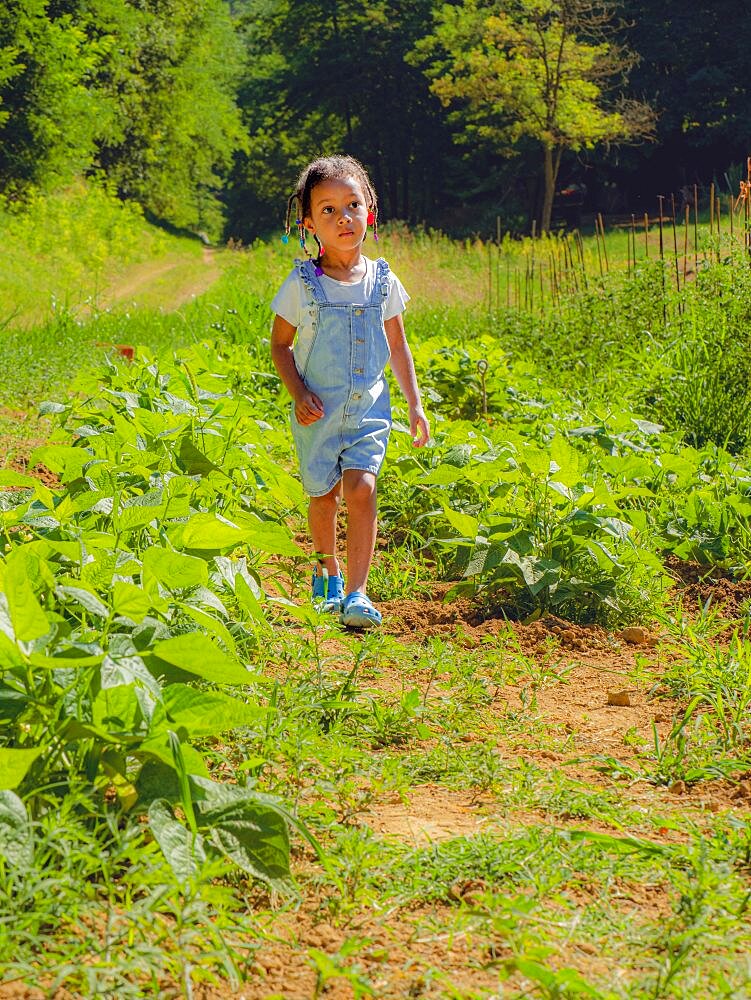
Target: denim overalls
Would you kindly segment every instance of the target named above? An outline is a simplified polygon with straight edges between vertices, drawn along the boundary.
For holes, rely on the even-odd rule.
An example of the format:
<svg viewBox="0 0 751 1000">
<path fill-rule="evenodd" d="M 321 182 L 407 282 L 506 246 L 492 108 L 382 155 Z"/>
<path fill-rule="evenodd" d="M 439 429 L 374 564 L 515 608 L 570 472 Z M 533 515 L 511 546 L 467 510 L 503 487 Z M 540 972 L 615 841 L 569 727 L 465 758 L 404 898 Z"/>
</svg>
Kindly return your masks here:
<svg viewBox="0 0 751 1000">
<path fill-rule="evenodd" d="M 385 259 L 376 260 L 376 276 L 370 300 L 363 305 L 329 302 L 311 261 L 294 261 L 308 297 L 307 307 L 313 319 L 313 334 L 306 343 L 297 342 L 293 349 L 298 372 L 308 388 L 322 399 L 325 416 L 306 427 L 299 424 L 292 409 L 291 423 L 304 489 L 311 496 L 323 496 L 333 488 L 347 469 L 365 470 L 377 475 L 383 462 L 391 426 L 391 416 L 388 386 L 384 378 L 384 370 L 390 356 L 383 320 L 383 312 L 391 287 L 390 271 Z"/>
</svg>

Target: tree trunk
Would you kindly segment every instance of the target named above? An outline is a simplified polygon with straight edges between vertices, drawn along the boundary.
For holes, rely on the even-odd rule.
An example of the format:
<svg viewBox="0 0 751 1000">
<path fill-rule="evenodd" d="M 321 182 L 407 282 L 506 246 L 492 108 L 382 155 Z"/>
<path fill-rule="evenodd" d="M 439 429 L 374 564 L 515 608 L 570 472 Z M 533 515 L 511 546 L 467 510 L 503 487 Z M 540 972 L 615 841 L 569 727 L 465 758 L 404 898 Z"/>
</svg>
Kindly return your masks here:
<svg viewBox="0 0 751 1000">
<path fill-rule="evenodd" d="M 550 228 L 555 190 L 556 176 L 556 171 L 554 163 L 553 150 L 550 146 L 544 145 L 544 193 L 541 224 L 541 232 L 548 232 Z"/>
</svg>

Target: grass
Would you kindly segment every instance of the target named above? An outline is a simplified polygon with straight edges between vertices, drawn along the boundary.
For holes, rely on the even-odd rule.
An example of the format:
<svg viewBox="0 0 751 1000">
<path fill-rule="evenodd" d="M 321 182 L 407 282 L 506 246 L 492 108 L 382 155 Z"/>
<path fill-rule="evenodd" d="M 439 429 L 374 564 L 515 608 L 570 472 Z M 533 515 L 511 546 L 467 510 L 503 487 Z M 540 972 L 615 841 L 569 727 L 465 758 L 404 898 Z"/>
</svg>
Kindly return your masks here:
<svg viewBox="0 0 751 1000">
<path fill-rule="evenodd" d="M 742 255 L 706 269 L 688 289 L 664 291 L 654 260 L 627 275 L 615 269 L 616 236 L 608 246 L 613 270 L 553 309 L 477 308 L 487 282 L 488 247 L 392 229 L 381 248 L 416 296 L 408 314 L 411 340 L 434 418 L 435 445 L 418 455 L 397 427 L 380 487 L 384 546 L 373 575 L 374 594 L 390 604 L 386 632 L 355 637 L 302 603 L 309 567 L 268 533 L 276 523 L 303 531 L 304 500 L 290 473 L 286 409 L 267 359 L 268 299 L 289 266 L 289 254 L 274 244 L 226 255 L 211 291 L 171 312 L 131 306 L 78 315 L 63 309 L 44 325 L 4 333 L 6 408 L 56 398 L 64 411 L 30 427 L 5 410 L 6 436 L 15 450 L 36 435 L 64 485 L 52 496 L 27 497 L 18 481 L 0 492 L 4 588 L 16 588 L 0 622 L 0 751 L 49 747 L 16 788 L 30 811 L 24 820 L 7 789 L 0 791 L 0 980 L 84 995 L 184 997 L 239 988 L 250 998 L 343 995 L 387 998 L 596 997 L 622 1000 L 749 995 L 751 839 L 747 792 L 749 647 L 742 624 L 702 608 L 693 616 L 666 595 L 662 561 L 669 552 L 731 575 L 750 552 L 746 421 L 722 422 L 744 405 L 734 393 L 751 293 Z M 202 802 L 182 771 L 156 771 L 164 797 L 178 776 L 185 778 L 160 831 L 128 805 L 145 723 L 165 689 L 172 707 L 198 689 L 202 708 L 170 720 L 183 762 L 202 758 L 220 787 L 280 799 L 292 820 L 292 886 L 255 876 L 208 849 L 216 833 L 189 831 Z M 189 685 L 149 644 L 210 633 L 220 664 L 249 663 L 253 677 L 231 691 L 198 675 Z M 198 512 L 250 526 L 272 551 L 247 544 L 187 549 L 180 535 Z M 91 369 L 92 344 L 144 344 L 143 360 Z M 630 648 L 613 631 L 621 619 L 662 631 L 662 645 Z M 709 426 L 682 425 L 701 393 L 716 406 Z M 244 722 L 212 733 L 205 720 L 218 703 Z M 726 354 L 737 339 L 738 355 L 717 367 L 718 316 Z M 454 577 L 447 604 L 438 601 L 437 577 Z M 630 707 L 607 704 L 614 688 L 633 693 Z M 687 336 L 705 350 L 675 356 Z M 96 451 L 96 463 L 80 466 L 84 446 Z M 53 448 L 82 435 L 74 452 Z M 532 247 L 507 247 L 522 262 Z M 18 710 L 27 683 L 35 697 Z M 38 614 L 54 626 L 41 636 Z M 80 368 L 75 397 L 68 380 Z"/>
</svg>

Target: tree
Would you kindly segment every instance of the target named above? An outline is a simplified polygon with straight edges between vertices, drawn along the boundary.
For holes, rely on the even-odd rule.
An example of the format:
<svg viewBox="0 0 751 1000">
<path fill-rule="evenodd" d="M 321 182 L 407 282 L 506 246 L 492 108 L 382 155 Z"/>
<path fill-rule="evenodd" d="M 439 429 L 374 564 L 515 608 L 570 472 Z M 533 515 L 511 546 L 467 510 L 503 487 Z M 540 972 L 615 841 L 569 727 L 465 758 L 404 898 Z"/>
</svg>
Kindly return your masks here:
<svg viewBox="0 0 751 1000">
<path fill-rule="evenodd" d="M 431 94 L 424 74 L 403 59 L 431 23 L 433 0 L 416 0 L 408 6 L 396 0 L 238 0 L 235 7 L 240 17 L 248 62 L 239 96 L 249 137 L 248 158 L 239 158 L 231 194 L 233 233 L 248 239 L 280 222 L 283 201 L 301 167 L 317 154 L 347 152 L 362 160 L 371 172 L 379 195 L 383 218 L 423 219 L 437 199 L 443 166 L 451 151 L 450 133 L 439 100 Z"/>
<path fill-rule="evenodd" d="M 123 196 L 137 201 L 155 215 L 180 227 L 206 229 L 215 236 L 221 229 L 221 209 L 218 197 L 224 175 L 230 171 L 234 154 L 245 145 L 245 136 L 235 98 L 242 55 L 227 0 L 141 0 L 136 4 L 119 0 L 97 0 L 123 5 L 135 15 L 128 34 L 120 38 L 120 52 L 100 68 L 94 83 L 117 101 L 117 118 L 106 140 L 100 144 L 98 163 Z"/>
<path fill-rule="evenodd" d="M 624 44 L 637 50 L 642 58 L 630 76 L 630 82 L 659 112 L 655 143 L 640 157 L 634 188 L 644 195 L 675 190 L 683 184 L 710 182 L 714 176 L 725 189 L 722 173 L 731 163 L 741 165 L 745 177 L 745 158 L 751 150 L 751 120 L 748 111 L 751 94 L 751 19 L 739 15 L 738 3 L 727 0 L 697 0 L 689 5 L 682 0 L 621 0 Z"/>
<path fill-rule="evenodd" d="M 48 0 L 7 0 L 0 8 L 0 188 L 13 193 L 28 185 L 49 186 L 69 180 L 72 175 L 87 169 L 91 164 L 101 123 L 107 118 L 107 109 L 101 95 L 89 87 L 89 80 L 100 60 L 100 51 L 90 45 L 84 27 L 65 5 L 51 12 Z"/>
<path fill-rule="evenodd" d="M 544 195 L 541 216 L 541 230 L 549 230 L 557 178 L 563 152 L 594 148 L 598 144 L 641 140 L 652 133 L 654 115 L 647 105 L 612 93 L 624 80 L 635 58 L 616 44 L 613 9 L 607 0 L 465 0 L 459 5 L 446 5 L 439 11 L 435 31 L 416 45 L 412 60 L 423 61 L 433 91 L 445 105 L 457 105 L 465 120 L 465 137 L 488 143 L 508 156 L 515 154 L 522 139 L 531 140 L 542 149 Z"/>
</svg>

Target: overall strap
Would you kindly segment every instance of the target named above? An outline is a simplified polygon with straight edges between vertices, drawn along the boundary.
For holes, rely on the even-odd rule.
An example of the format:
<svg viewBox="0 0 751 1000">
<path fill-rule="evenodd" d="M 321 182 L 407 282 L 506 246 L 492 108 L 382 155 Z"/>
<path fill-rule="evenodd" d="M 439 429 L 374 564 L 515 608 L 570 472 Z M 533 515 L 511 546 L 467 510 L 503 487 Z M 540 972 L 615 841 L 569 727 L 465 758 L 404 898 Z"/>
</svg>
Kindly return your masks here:
<svg viewBox="0 0 751 1000">
<path fill-rule="evenodd" d="M 315 273 L 315 266 L 313 262 L 308 260 L 295 259 L 294 264 L 302 281 L 308 293 L 316 304 L 322 304 L 327 302 L 326 296 L 320 281 L 318 277 Z"/>
<path fill-rule="evenodd" d="M 384 258 L 378 258 L 375 263 L 376 265 L 376 271 L 374 284 L 369 304 L 384 306 L 391 292 L 392 282 L 392 275 L 388 264 Z"/>
</svg>

